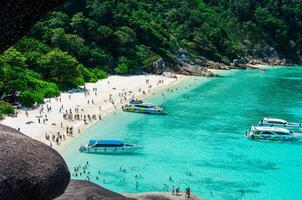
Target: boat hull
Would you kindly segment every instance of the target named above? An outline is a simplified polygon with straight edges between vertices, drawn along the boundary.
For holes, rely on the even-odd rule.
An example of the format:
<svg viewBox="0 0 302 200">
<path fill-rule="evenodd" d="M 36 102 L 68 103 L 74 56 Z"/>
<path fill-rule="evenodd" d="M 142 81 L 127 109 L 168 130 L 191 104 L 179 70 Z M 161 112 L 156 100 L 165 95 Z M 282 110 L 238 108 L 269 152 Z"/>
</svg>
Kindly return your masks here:
<svg viewBox="0 0 302 200">
<path fill-rule="evenodd" d="M 295 141 L 300 140 L 297 137 L 293 136 L 287 136 L 271 135 L 263 135 L 247 133 L 246 136 L 248 139 L 257 140 L 274 141 Z"/>
<path fill-rule="evenodd" d="M 81 147 L 79 150 L 80 152 L 85 153 L 102 154 L 126 154 L 133 153 L 139 150 L 143 149 L 143 147 Z"/>
<path fill-rule="evenodd" d="M 162 115 L 164 114 L 164 111 L 162 110 L 152 110 L 144 109 L 128 108 L 124 108 L 123 111 L 128 112 L 138 113 L 147 114 Z"/>
</svg>

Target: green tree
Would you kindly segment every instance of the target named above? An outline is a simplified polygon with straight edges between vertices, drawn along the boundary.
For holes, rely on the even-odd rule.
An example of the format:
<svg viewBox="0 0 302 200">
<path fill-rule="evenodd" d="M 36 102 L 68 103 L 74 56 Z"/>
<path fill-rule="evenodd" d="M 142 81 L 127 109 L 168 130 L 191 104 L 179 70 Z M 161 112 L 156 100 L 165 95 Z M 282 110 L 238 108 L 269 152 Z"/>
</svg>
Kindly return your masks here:
<svg viewBox="0 0 302 200">
<path fill-rule="evenodd" d="M 14 48 L 12 47 L 8 49 L 1 55 L 1 62 L 10 66 L 18 68 L 23 68 L 27 67 L 26 61 L 26 57 L 21 53 Z"/>
<path fill-rule="evenodd" d="M 58 49 L 54 49 L 45 55 L 40 59 L 39 63 L 43 69 L 43 76 L 51 81 L 57 83 L 62 89 L 66 88 L 75 87 L 78 85 L 77 79 L 81 76 L 77 68 L 79 64 L 79 62 L 73 57 L 66 52 L 64 52 Z"/>
<path fill-rule="evenodd" d="M 43 98 L 42 94 L 38 93 L 33 93 L 32 91 L 26 90 L 22 92 L 20 97 L 21 103 L 25 106 L 29 107 L 33 105 L 35 103 L 39 103 L 37 104 L 43 103 Z"/>
<path fill-rule="evenodd" d="M 122 64 L 118 64 L 118 65 L 114 70 L 116 73 L 121 74 L 127 74 L 128 72 L 128 67 L 126 63 L 120 63 Z"/>
<path fill-rule="evenodd" d="M 14 114 L 14 109 L 12 105 L 6 102 L 0 102 L 0 115 L 3 114 Z"/>
<path fill-rule="evenodd" d="M 57 28 L 68 28 L 69 22 L 69 16 L 66 14 L 62 12 L 57 12 L 55 11 L 48 15 L 44 21 L 44 26 L 45 26 L 52 29 Z"/>
</svg>

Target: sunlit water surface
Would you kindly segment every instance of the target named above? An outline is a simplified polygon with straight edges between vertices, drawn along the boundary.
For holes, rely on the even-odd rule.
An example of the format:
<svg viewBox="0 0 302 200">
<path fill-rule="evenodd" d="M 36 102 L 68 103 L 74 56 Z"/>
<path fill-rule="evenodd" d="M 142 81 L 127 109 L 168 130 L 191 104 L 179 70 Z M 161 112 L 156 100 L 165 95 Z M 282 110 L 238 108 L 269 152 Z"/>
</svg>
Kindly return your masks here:
<svg viewBox="0 0 302 200">
<path fill-rule="evenodd" d="M 102 121 L 95 124 L 68 145 L 63 152 L 63 156 L 67 162 L 72 174 L 74 166 L 89 161 L 89 166 L 86 174 L 76 178 L 86 179 L 87 173 L 89 171 L 90 180 L 102 186 L 115 191 L 131 193 L 151 191 L 165 191 L 165 183 L 169 189 L 173 186 L 178 187 L 182 190 L 189 186 L 193 192 L 207 199 L 239 199 L 250 200 L 254 199 L 287 200 L 302 200 L 302 143 L 259 142 L 248 140 L 244 137 L 244 132 L 261 118 L 266 116 L 282 118 L 295 122 L 302 122 L 302 70 L 297 67 L 276 67 L 263 71 L 257 70 L 224 72 L 225 77 L 213 79 L 200 78 L 188 80 L 172 88 L 173 92 L 165 90 L 146 100 L 147 101 L 165 106 L 167 115 L 160 116 L 126 113 L 119 111 L 115 115 L 111 114 Z M 102 155 L 79 153 L 78 149 L 81 144 L 87 143 L 89 139 L 120 139 L 127 142 L 142 145 L 146 148 L 139 153 L 128 155 Z M 121 166 L 126 169 L 126 173 L 119 171 Z M 135 175 L 141 175 L 143 178 L 136 178 Z M 136 189 L 136 180 L 139 184 Z M 97 175 L 100 180 L 95 180 Z M 192 176 L 187 175 L 190 171 Z M 171 175 L 172 181 L 168 180 Z M 125 183 L 121 182 L 124 177 Z M 167 97 L 163 98 L 162 93 Z"/>
</svg>

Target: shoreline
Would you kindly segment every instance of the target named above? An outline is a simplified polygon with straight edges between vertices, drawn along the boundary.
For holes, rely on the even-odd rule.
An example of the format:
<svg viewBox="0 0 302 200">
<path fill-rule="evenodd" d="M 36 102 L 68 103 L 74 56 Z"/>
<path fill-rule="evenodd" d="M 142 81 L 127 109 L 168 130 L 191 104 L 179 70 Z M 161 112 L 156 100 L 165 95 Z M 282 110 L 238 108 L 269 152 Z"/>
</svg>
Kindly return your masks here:
<svg viewBox="0 0 302 200">
<path fill-rule="evenodd" d="M 140 94 L 135 95 L 135 98 L 143 100 L 154 95 L 155 93 L 165 89 L 168 88 L 172 87 L 175 85 L 179 84 L 184 81 L 191 77 L 189 76 L 181 75 L 177 75 L 177 79 L 173 78 L 170 78 L 168 79 L 172 79 L 172 81 L 166 84 L 157 86 L 153 90 L 148 93 L 144 94 L 146 95 Z M 65 144 L 63 145 L 56 146 L 56 148 L 55 149 L 61 154 L 64 150 L 74 139 L 81 134 L 87 129 L 92 126 L 99 121 L 102 121 L 100 120 L 95 120 L 88 124 L 83 124 L 80 126 L 81 130 L 82 131 L 75 136 L 70 138 L 69 140 L 65 141 Z M 110 108 L 104 111 L 106 112 L 105 114 L 102 118 L 102 120 L 106 117 L 113 112 L 117 111 L 122 108 L 122 104 L 120 104 L 116 109 L 113 107 Z M 127 103 L 130 101 L 126 102 Z"/>
<path fill-rule="evenodd" d="M 38 106 L 38 108 L 30 110 L 17 110 L 17 117 L 10 117 L 6 116 L 0 123 L 18 130 L 27 136 L 51 146 L 60 153 L 69 143 L 86 129 L 112 112 L 119 109 L 128 102 L 132 97 L 142 99 L 153 95 L 154 93 L 177 84 L 191 76 L 177 75 L 177 78 L 171 78 L 159 75 L 141 75 L 139 76 L 111 76 L 106 79 L 99 80 L 95 83 L 85 83 L 86 91 L 70 93 L 66 92 L 61 92 L 59 97 L 45 99 L 45 103 Z M 72 115 L 72 119 L 64 119 L 63 114 L 68 117 Z M 72 128 L 71 132 L 67 133 L 67 128 Z M 76 115 L 78 115 L 78 119 L 75 119 Z M 48 141 L 45 136 L 49 137 Z M 59 141 L 57 145 L 56 140 Z"/>
<path fill-rule="evenodd" d="M 119 109 L 124 105 L 129 102 L 132 96 L 139 99 L 144 99 L 154 95 L 154 93 L 173 86 L 185 80 L 195 76 L 177 74 L 176 78 L 171 78 L 161 75 L 136 75 L 124 76 L 114 75 L 107 78 L 98 80 L 96 83 L 84 83 L 89 95 L 85 96 L 83 92 L 76 92 L 72 93 L 64 91 L 57 97 L 44 99 L 45 103 L 40 105 L 36 108 L 27 110 L 28 116 L 26 114 L 26 109 L 21 109 L 17 110 L 17 117 L 12 117 L 6 116 L 0 123 L 20 131 L 22 133 L 34 139 L 51 146 L 60 153 L 70 142 L 85 130 L 111 113 Z M 67 110 L 75 111 L 76 106 L 79 110 L 76 114 L 89 116 L 95 115 L 95 118 L 84 122 L 82 118 L 77 120 L 74 119 L 70 120 L 63 118 L 63 110 Z M 107 98 L 110 93 L 113 97 L 113 101 L 119 100 L 126 97 L 126 99 L 114 105 L 111 104 Z M 254 69 L 265 70 L 269 66 L 260 64 L 248 66 Z M 208 70 L 215 74 L 225 71 L 230 71 L 225 69 L 215 69 L 209 68 Z M 66 135 L 59 140 L 59 144 L 56 144 L 55 140 L 51 140 L 53 135 L 56 139 L 58 134 L 59 132 L 61 136 Z M 73 135 L 67 135 L 66 127 L 73 127 Z M 125 96 L 121 97 L 117 96 L 117 93 L 125 93 Z M 44 112 L 51 106 L 51 111 Z M 40 123 L 36 123 L 39 118 L 42 119 Z M 46 139 L 46 135 L 50 136 L 49 140 Z M 164 81 L 159 85 L 159 80 Z M 124 84 L 118 84 L 121 80 Z M 90 94 L 96 92 L 95 96 Z M 98 91 L 93 91 L 95 87 Z M 43 119 L 46 118 L 45 125 Z M 149 80 L 148 84 L 144 81 Z M 87 100 L 91 102 L 87 104 Z M 142 90 L 139 93 L 138 89 Z M 60 109 L 63 104 L 63 109 Z M 75 102 L 72 101 L 76 98 Z M 144 95 L 142 91 L 145 91 Z"/>
<path fill-rule="evenodd" d="M 172 195 L 172 193 L 168 192 L 145 192 L 143 193 L 121 193 L 122 195 L 127 197 L 127 198 L 139 200 L 188 200 L 186 199 L 197 200 L 202 200 L 204 199 L 194 194 L 192 194 L 191 193 L 190 198 L 185 197 L 185 193 L 181 192 L 177 195 L 176 194 Z"/>
</svg>

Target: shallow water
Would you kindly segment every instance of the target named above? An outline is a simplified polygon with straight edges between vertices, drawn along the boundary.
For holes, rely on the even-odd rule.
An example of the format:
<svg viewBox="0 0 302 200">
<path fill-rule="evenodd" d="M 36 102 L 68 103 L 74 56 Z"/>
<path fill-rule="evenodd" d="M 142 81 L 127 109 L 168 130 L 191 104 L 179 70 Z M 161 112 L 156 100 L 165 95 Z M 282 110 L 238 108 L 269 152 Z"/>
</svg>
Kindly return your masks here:
<svg viewBox="0 0 302 200">
<path fill-rule="evenodd" d="M 224 78 L 210 79 L 199 78 L 196 80 L 192 79 L 174 87 L 173 92 L 167 91 L 160 92 L 147 101 L 164 105 L 166 109 L 167 115 L 161 116 L 145 115 L 118 111 L 115 115 L 111 114 L 101 122 L 94 125 L 77 138 L 64 150 L 63 155 L 73 174 L 73 167 L 89 161 L 90 180 L 106 188 L 119 192 L 128 192 L 164 191 L 165 183 L 169 189 L 173 186 L 178 187 L 182 190 L 189 186 L 193 192 L 202 196 L 206 199 L 244 199 L 297 200 L 302 198 L 301 184 L 302 180 L 302 143 L 260 142 L 245 139 L 244 133 L 254 123 L 265 116 L 283 118 L 293 122 L 302 122 L 302 70 L 297 67 L 274 67 L 264 71 L 255 70 L 226 72 Z M 121 139 L 129 143 L 144 145 L 145 149 L 139 153 L 130 155 L 99 155 L 78 153 L 78 147 L 89 140 L 94 138 Z M 119 171 L 121 166 L 126 169 L 126 173 Z M 191 172 L 193 176 L 188 176 L 186 172 Z M 161 93 L 165 93 L 166 99 L 162 97 Z M 85 179 L 87 175 L 82 175 L 81 179 Z M 120 182 L 123 177 L 126 183 Z M 141 174 L 142 178 L 134 177 Z M 139 184 L 136 189 L 136 180 Z M 95 180 L 98 175 L 100 180 Z M 171 175 L 172 181 L 168 181 Z"/>
</svg>

